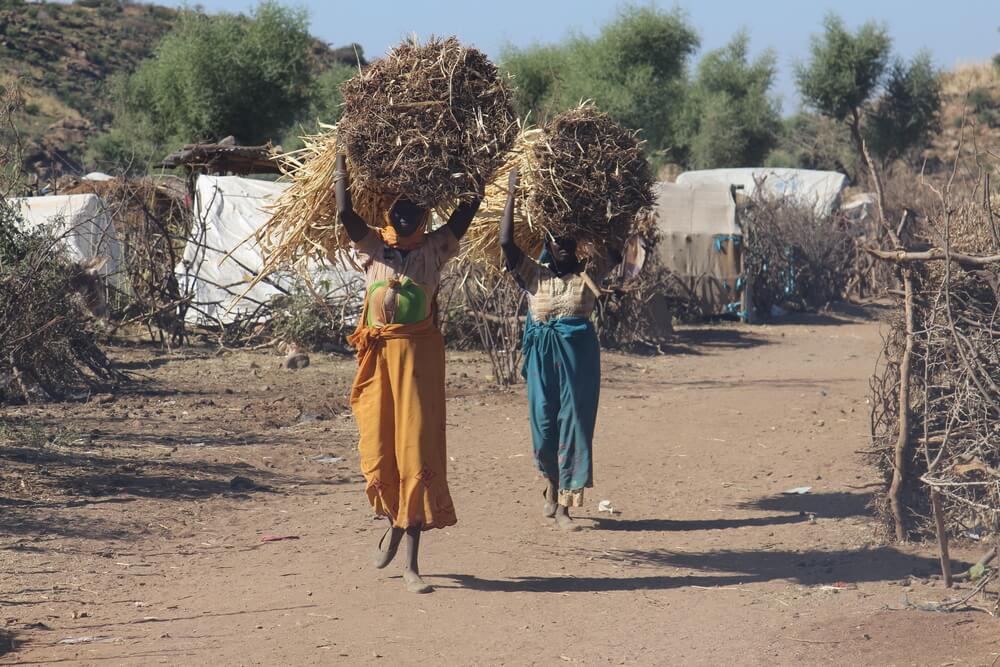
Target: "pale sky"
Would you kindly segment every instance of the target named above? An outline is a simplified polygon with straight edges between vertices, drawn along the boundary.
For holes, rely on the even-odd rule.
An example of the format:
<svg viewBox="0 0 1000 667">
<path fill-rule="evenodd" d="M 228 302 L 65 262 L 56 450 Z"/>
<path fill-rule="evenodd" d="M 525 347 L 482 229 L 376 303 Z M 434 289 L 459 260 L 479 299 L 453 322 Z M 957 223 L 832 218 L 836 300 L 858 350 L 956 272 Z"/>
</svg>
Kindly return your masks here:
<svg viewBox="0 0 1000 667">
<path fill-rule="evenodd" d="M 907 58 L 927 47 L 940 67 L 951 67 L 958 63 L 986 61 L 1000 51 L 1000 0 L 953 0 L 945 3 L 920 0 L 696 0 L 675 3 L 639 2 L 669 9 L 679 5 L 701 37 L 702 51 L 722 46 L 742 27 L 749 31 L 753 51 L 773 48 L 778 54 L 779 73 L 775 92 L 782 98 L 784 113 L 793 112 L 799 103 L 793 77 L 793 65 L 807 56 L 810 35 L 819 31 L 824 14 L 834 10 L 853 28 L 870 18 L 887 24 L 897 52 Z M 621 3 L 613 0 L 516 0 L 484 2 L 473 0 L 301 0 L 284 3 L 308 9 L 313 34 L 335 47 L 352 42 L 361 43 L 369 60 L 382 54 L 411 32 L 421 36 L 454 34 L 496 58 L 507 42 L 518 46 L 554 42 L 573 32 L 593 34 L 615 14 Z M 204 0 L 198 4 L 208 11 L 250 12 L 257 0 Z M 182 6 L 189 3 L 173 0 L 159 0 L 159 4 Z"/>
</svg>

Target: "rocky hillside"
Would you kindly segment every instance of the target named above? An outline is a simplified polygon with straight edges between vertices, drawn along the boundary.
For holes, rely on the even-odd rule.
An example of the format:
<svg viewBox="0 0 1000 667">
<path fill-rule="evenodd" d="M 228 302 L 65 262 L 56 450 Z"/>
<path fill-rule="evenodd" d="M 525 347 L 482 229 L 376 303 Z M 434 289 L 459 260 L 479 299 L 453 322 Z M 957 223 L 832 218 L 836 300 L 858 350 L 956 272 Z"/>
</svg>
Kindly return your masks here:
<svg viewBox="0 0 1000 667">
<path fill-rule="evenodd" d="M 29 101 L 18 123 L 25 142 L 27 167 L 33 171 L 63 173 L 77 171 L 87 137 L 102 128 L 111 118 L 104 92 L 112 74 L 133 71 L 138 63 L 150 56 L 161 37 L 169 31 L 179 17 L 178 10 L 153 5 L 113 0 L 81 0 L 71 3 L 0 0 L 0 86 L 19 79 Z M 317 40 L 313 50 L 319 62 L 354 61 L 354 49 L 350 47 L 334 50 Z"/>
<path fill-rule="evenodd" d="M 985 63 L 960 65 L 953 70 L 943 74 L 942 87 L 941 131 L 925 154 L 934 167 L 950 171 L 960 148 L 964 158 L 974 162 L 975 153 L 988 151 L 994 155 L 1000 155 L 1000 68 L 990 62 Z M 973 164 L 972 173 L 978 173 Z"/>
<path fill-rule="evenodd" d="M 150 55 L 155 45 L 178 17 L 175 10 L 155 6 L 86 1 L 72 4 L 0 1 L 0 85 L 7 85 L 18 77 L 29 101 L 19 125 L 24 135 L 28 167 L 41 166 L 45 163 L 77 163 L 86 137 L 109 120 L 108 108 L 102 100 L 102 90 L 112 73 L 132 71 L 139 62 Z"/>
</svg>

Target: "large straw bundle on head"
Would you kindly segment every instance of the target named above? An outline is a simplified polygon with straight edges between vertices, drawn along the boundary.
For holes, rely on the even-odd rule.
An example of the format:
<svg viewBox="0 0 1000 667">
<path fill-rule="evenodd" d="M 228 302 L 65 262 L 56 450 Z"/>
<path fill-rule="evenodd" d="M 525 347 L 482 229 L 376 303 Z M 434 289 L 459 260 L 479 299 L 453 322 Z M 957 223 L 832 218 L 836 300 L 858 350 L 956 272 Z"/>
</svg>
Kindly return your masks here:
<svg viewBox="0 0 1000 667">
<path fill-rule="evenodd" d="M 398 196 L 434 210 L 444 220 L 457 205 L 478 191 L 477 182 L 488 182 L 503 163 L 519 131 L 510 91 L 492 63 L 478 50 L 461 46 L 456 39 L 431 40 L 426 46 L 404 43 L 344 84 L 344 116 L 337 127 L 324 125 L 322 134 L 304 137 L 304 148 L 281 157 L 282 170 L 291 185 L 272 207 L 273 216 L 255 237 L 267 256 L 262 277 L 282 265 L 308 257 L 344 258 L 350 242 L 338 221 L 335 196 L 336 156 L 346 152 L 351 182 L 352 206 L 371 227 L 385 225 L 384 214 Z"/>
<path fill-rule="evenodd" d="M 526 130 L 520 133 L 507 159 L 487 186 L 483 203 L 464 241 L 461 259 L 492 269 L 501 269 L 502 261 L 498 238 L 498 227 L 508 196 L 508 177 L 514 166 L 519 169 L 519 191 L 515 211 L 515 241 L 528 256 L 537 257 L 542 249 L 546 235 L 574 237 L 578 242 L 579 252 L 585 257 L 603 254 L 607 248 L 622 249 L 629 236 L 636 234 L 652 244 L 655 226 L 652 171 L 635 136 L 589 104 L 556 116 L 544 128 Z"/>
<path fill-rule="evenodd" d="M 631 232 L 634 221 L 654 204 L 652 170 L 634 133 L 623 128 L 607 115 L 588 104 L 557 115 L 543 128 L 543 138 L 533 143 L 526 186 L 525 212 L 530 225 L 543 227 L 550 235 L 576 238 L 583 254 L 594 254 L 606 248 L 621 249 Z"/>
<path fill-rule="evenodd" d="M 353 164 L 352 177 L 360 189 L 382 195 L 401 195 L 420 206 L 435 208 L 446 202 L 454 204 L 475 195 L 479 183 L 489 181 L 503 161 L 519 130 L 510 90 L 495 67 L 481 51 L 463 46 L 454 37 L 443 40 L 432 39 L 424 46 L 408 41 L 342 85 L 344 112 L 337 135 Z"/>
</svg>

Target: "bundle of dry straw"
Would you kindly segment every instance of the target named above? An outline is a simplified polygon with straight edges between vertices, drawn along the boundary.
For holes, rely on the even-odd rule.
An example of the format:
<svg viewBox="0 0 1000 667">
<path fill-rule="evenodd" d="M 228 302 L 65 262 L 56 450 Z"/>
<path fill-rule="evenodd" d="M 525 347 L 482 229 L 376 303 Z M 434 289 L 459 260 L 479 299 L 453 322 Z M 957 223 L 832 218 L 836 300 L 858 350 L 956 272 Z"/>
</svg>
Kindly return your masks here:
<svg viewBox="0 0 1000 667">
<path fill-rule="evenodd" d="M 585 257 L 603 254 L 608 247 L 620 251 L 631 234 L 645 235 L 652 221 L 653 175 L 636 136 L 590 104 L 585 104 L 556 116 L 542 128 L 522 132 L 508 158 L 486 190 L 486 196 L 470 232 L 463 255 L 466 260 L 492 267 L 499 267 L 501 263 L 497 239 L 497 225 L 506 203 L 508 175 L 513 167 L 519 167 L 520 180 L 515 219 L 516 240 L 523 250 L 535 257 L 540 251 L 546 235 L 571 237 L 577 240 L 580 253 Z"/>
<path fill-rule="evenodd" d="M 518 135 L 513 147 L 491 181 L 487 185 L 481 206 L 463 240 L 460 260 L 481 266 L 489 270 L 501 270 L 503 265 L 499 241 L 499 225 L 508 197 L 508 181 L 511 171 L 516 167 L 521 175 L 515 209 L 515 239 L 520 248 L 533 257 L 537 257 L 543 246 L 545 229 L 524 215 L 526 195 L 530 192 L 533 175 L 532 158 L 535 143 L 544 139 L 541 129 L 527 129 Z"/>
<path fill-rule="evenodd" d="M 351 174 L 360 189 L 383 195 L 400 195 L 425 208 L 436 208 L 444 202 L 458 202 L 475 196 L 481 184 L 489 181 L 511 147 L 518 132 L 518 121 L 512 105 L 512 94 L 496 67 L 477 49 L 464 47 L 454 37 L 443 40 L 432 39 L 424 46 L 411 41 L 401 45 L 343 85 L 344 115 L 338 129 L 343 146 L 355 167 Z"/>
<path fill-rule="evenodd" d="M 654 202 L 652 170 L 634 133 L 623 128 L 607 115 L 588 103 L 555 116 L 544 128 L 544 140 L 533 145 L 531 186 L 525 203 L 528 219 L 542 224 L 552 236 L 571 236 L 592 252 L 608 247 L 621 249 L 630 234 L 633 223 L 641 213 L 651 208 Z"/>
<path fill-rule="evenodd" d="M 256 240 L 264 252 L 265 262 L 260 278 L 282 267 L 305 259 L 346 258 L 345 254 L 338 252 L 349 247 L 349 240 L 338 220 L 335 194 L 336 160 L 338 153 L 338 135 L 336 126 L 321 125 L 325 133 L 303 137 L 304 148 L 279 156 L 279 165 L 285 178 L 291 181 L 291 186 L 282 193 L 272 207 L 272 217 L 257 231 Z M 382 221 L 379 213 L 382 203 L 377 195 L 360 189 L 355 182 L 351 182 L 352 203 L 359 215 L 371 224 L 378 224 Z"/>
<path fill-rule="evenodd" d="M 372 227 L 384 224 L 383 213 L 398 196 L 432 209 L 444 220 L 460 202 L 476 194 L 480 183 L 490 181 L 505 159 L 519 132 L 519 124 L 513 109 L 511 92 L 493 64 L 478 50 L 462 46 L 455 38 L 430 41 L 423 46 L 407 41 L 344 84 L 344 116 L 337 126 L 322 125 L 322 134 L 304 137 L 304 148 L 281 157 L 282 171 L 291 184 L 274 205 L 272 218 L 256 235 L 267 259 L 262 276 L 281 266 L 307 257 L 345 258 L 349 242 L 338 222 L 335 195 L 335 164 L 338 153 L 347 153 L 353 206 Z"/>
</svg>

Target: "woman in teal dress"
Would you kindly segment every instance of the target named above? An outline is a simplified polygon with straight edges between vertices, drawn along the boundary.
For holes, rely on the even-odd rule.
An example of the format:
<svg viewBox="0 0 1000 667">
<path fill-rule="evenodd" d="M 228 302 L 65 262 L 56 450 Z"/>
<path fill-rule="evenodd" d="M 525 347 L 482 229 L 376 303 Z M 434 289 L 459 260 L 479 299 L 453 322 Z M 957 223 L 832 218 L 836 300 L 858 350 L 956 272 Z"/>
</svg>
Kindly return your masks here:
<svg viewBox="0 0 1000 667">
<path fill-rule="evenodd" d="M 515 196 L 518 184 L 517 169 L 510 174 L 508 199 L 500 225 L 500 242 L 508 270 L 528 296 L 529 314 L 523 341 L 524 365 L 522 371 L 527 383 L 530 421 L 535 461 L 539 471 L 546 480 L 544 514 L 565 530 L 578 530 L 569 513 L 569 508 L 583 506 L 584 489 L 593 486 L 593 441 L 600 390 L 600 346 L 591 318 L 608 262 L 581 262 L 577 256 L 577 241 L 572 238 L 548 238 L 542 254 L 537 260 L 526 255 L 514 241 L 513 222 Z"/>
</svg>

